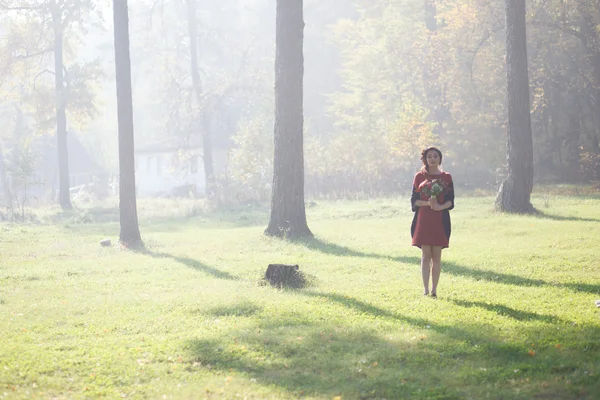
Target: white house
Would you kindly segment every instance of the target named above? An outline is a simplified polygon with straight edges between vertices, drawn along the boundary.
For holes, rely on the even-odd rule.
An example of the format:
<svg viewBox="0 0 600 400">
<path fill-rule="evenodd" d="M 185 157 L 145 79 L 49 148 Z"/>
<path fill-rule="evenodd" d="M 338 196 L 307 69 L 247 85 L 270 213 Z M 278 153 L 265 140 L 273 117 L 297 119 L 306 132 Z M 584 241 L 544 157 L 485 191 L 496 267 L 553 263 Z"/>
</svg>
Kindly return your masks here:
<svg viewBox="0 0 600 400">
<path fill-rule="evenodd" d="M 7 180 L 10 190 L 14 192 L 13 195 L 25 196 L 29 199 L 36 199 L 42 202 L 47 202 L 56 199 L 59 187 L 59 177 L 57 144 L 55 135 L 33 137 L 31 144 L 33 159 L 33 169 L 28 177 L 26 186 L 19 182 L 23 179 L 15 178 L 13 171 L 18 170 L 18 148 L 12 143 L 4 143 L 2 147 L 4 151 L 3 157 Z M 108 195 L 108 174 L 91 156 L 85 149 L 75 133 L 69 132 L 67 136 L 67 148 L 69 172 L 69 185 L 71 189 L 84 185 L 93 184 L 97 195 L 103 197 Z M 2 181 L 0 179 L 0 193 L 4 190 Z"/>
<path fill-rule="evenodd" d="M 174 140 L 167 140 L 140 147 L 135 150 L 136 164 L 136 183 L 138 197 L 173 197 L 204 196 L 206 192 L 206 186 L 202 147 L 199 141 L 191 141 L 187 144 L 181 144 Z M 227 149 L 218 147 L 213 149 L 213 162 L 215 175 L 219 176 L 227 167 Z"/>
</svg>

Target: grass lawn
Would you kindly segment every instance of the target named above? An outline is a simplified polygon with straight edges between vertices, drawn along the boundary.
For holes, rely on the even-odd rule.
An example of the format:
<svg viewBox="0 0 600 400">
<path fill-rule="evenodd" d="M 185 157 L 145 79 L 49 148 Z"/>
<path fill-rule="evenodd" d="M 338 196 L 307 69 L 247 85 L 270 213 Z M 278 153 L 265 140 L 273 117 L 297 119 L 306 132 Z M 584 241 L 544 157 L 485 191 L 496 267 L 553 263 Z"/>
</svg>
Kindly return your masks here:
<svg viewBox="0 0 600 400">
<path fill-rule="evenodd" d="M 593 302 L 600 297 L 600 198 L 538 194 L 532 200 L 544 216 L 515 216 L 495 214 L 492 197 L 457 198 L 450 249 L 443 252 L 443 268 L 437 300 L 423 297 L 420 279 L 420 251 L 410 246 L 410 210 L 407 198 L 352 202 L 319 202 L 307 209 L 309 225 L 316 239 L 294 243 L 263 237 L 268 217 L 267 209 L 206 214 L 192 202 L 157 202 L 140 204 L 141 232 L 149 250 L 143 253 L 98 245 L 104 237 L 118 238 L 115 208 L 40 215 L 41 223 L 22 225 L 0 224 L 0 399 L 62 398 L 241 399 L 600 399 L 600 311 Z M 313 278 L 312 286 L 299 290 L 277 290 L 258 283 L 268 263 L 296 263 Z"/>
</svg>

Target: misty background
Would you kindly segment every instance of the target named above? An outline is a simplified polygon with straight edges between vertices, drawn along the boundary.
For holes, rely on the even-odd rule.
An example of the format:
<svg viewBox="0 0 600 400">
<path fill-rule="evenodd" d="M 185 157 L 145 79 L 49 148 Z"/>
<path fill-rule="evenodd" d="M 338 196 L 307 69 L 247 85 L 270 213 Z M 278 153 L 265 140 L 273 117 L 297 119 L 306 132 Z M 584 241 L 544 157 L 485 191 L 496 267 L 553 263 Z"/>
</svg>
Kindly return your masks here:
<svg viewBox="0 0 600 400">
<path fill-rule="evenodd" d="M 505 15 L 503 2 L 480 0 L 327 0 L 304 1 L 304 122 L 305 192 L 308 198 L 353 198 L 408 193 L 423 147 L 437 144 L 444 153 L 443 168 L 451 173 L 459 190 L 496 190 L 506 174 L 506 124 Z M 211 161 L 220 203 L 266 202 L 271 196 L 273 157 L 275 25 L 275 0 L 135 0 L 129 2 L 137 193 L 143 197 L 206 196 L 207 185 L 203 129 L 210 132 Z M 528 48 L 535 183 L 590 184 L 600 180 L 600 6 L 596 0 L 536 0 L 528 2 Z M 54 47 L 56 34 L 46 0 L 0 1 L 0 141 L 7 189 L 32 205 L 55 202 L 58 182 L 53 135 L 56 131 Z M 73 197 L 87 186 L 95 197 L 115 196 L 118 176 L 118 137 L 111 2 L 106 1 L 64 0 L 63 47 L 70 182 Z M 195 95 L 191 64 L 193 47 L 197 53 L 201 97 Z M 189 19 L 191 2 L 196 7 L 195 24 Z"/>
</svg>

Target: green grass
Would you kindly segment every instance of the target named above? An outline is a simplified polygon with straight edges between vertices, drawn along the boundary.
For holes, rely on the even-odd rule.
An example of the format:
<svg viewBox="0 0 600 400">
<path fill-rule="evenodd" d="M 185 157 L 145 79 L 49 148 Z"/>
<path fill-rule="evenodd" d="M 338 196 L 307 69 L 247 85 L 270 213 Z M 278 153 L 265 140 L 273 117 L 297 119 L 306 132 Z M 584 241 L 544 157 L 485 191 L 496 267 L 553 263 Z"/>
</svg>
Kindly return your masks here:
<svg viewBox="0 0 600 400">
<path fill-rule="evenodd" d="M 37 216 L 37 224 L 0 226 L 0 398 L 43 398 L 296 399 L 385 399 L 591 399 L 600 398 L 600 312 L 593 304 L 600 296 L 600 214 L 599 196 L 569 197 L 546 193 L 534 196 L 533 202 L 545 215 L 534 217 L 495 214 L 492 197 L 460 198 L 454 211 L 451 247 L 444 251 L 438 301 L 421 296 L 419 250 L 410 246 L 409 226 L 412 216 L 405 198 L 355 202 L 319 202 L 306 210 L 315 240 L 294 243 L 263 237 L 268 211 L 252 209 L 211 214 L 194 202 L 141 203 L 141 232 L 149 251 L 138 253 L 98 244 L 105 236 L 117 241 L 118 227 L 114 206 L 64 213 L 48 211 Z M 300 290 L 277 290 L 258 283 L 268 263 L 296 263 L 314 279 L 313 286 Z"/>
</svg>

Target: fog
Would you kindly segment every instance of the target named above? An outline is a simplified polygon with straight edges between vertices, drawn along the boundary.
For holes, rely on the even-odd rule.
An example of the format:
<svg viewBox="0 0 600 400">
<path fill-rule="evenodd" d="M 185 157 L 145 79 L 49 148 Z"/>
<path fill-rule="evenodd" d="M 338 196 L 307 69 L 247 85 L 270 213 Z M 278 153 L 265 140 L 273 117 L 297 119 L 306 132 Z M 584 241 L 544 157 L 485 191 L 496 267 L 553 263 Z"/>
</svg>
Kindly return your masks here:
<svg viewBox="0 0 600 400">
<path fill-rule="evenodd" d="M 444 152 L 443 168 L 452 173 L 458 189 L 473 191 L 496 191 L 507 173 L 506 129 L 508 125 L 504 4 L 496 1 L 350 0 L 304 0 L 304 143 L 305 193 L 308 198 L 356 198 L 407 194 L 415 172 L 421 167 L 420 150 L 434 144 Z M 190 15 L 191 0 L 132 0 L 129 6 L 137 194 L 141 197 L 205 197 L 207 190 L 204 132 L 210 132 L 215 189 L 223 203 L 268 202 L 271 193 L 273 158 L 275 30 L 276 0 L 247 0 L 195 1 L 196 15 Z M 593 0 L 581 0 L 572 8 L 560 1 L 528 1 L 527 35 L 535 184 L 588 183 L 600 180 L 600 30 L 600 6 Z M 10 196 L 28 198 L 31 204 L 55 203 L 58 186 L 58 165 L 56 149 L 55 39 L 51 12 L 44 0 L 0 1 L 0 112 L 3 123 L 0 127 L 4 186 L 13 190 Z M 86 190 L 99 198 L 117 195 L 119 169 L 112 5 L 109 1 L 66 0 L 63 7 L 63 53 L 71 197 Z M 198 82 L 193 82 L 191 43 L 196 43 Z"/>
</svg>

